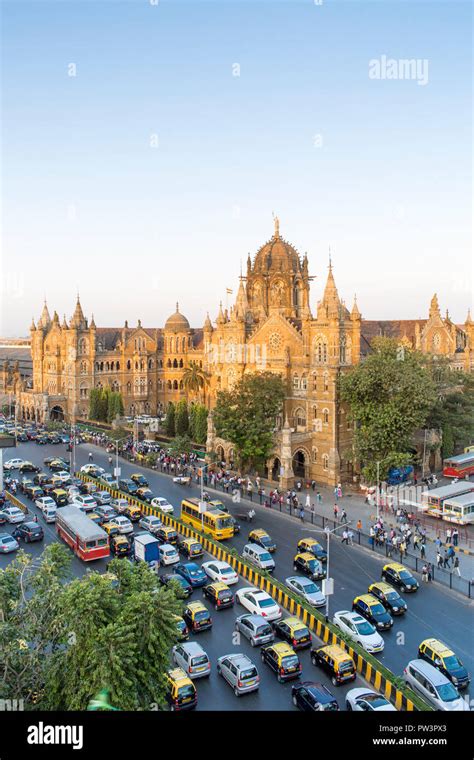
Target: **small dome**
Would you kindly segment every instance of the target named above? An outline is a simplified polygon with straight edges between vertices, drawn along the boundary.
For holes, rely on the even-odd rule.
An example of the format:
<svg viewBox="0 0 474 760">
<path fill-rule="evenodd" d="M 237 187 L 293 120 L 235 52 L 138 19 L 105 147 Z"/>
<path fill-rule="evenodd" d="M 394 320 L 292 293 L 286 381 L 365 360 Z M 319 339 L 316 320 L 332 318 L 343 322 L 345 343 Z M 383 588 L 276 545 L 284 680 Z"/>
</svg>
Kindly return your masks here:
<svg viewBox="0 0 474 760">
<path fill-rule="evenodd" d="M 301 272 L 302 267 L 299 255 L 294 247 L 280 236 L 278 219 L 276 220 L 275 227 L 275 232 L 271 240 L 261 247 L 256 255 L 254 263 L 254 272 L 289 271 Z"/>
<path fill-rule="evenodd" d="M 186 331 L 190 329 L 190 325 L 186 317 L 179 312 L 179 305 L 180 304 L 176 303 L 176 312 L 170 316 L 167 320 L 165 324 L 165 330 L 168 330 L 176 332 L 181 331 Z"/>
</svg>

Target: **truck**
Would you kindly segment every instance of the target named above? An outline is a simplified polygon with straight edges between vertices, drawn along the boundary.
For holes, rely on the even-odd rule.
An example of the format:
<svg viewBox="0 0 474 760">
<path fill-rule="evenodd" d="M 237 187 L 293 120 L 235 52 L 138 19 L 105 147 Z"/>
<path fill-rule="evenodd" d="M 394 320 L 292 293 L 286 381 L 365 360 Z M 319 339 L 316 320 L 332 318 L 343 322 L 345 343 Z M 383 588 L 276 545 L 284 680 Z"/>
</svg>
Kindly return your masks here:
<svg viewBox="0 0 474 760">
<path fill-rule="evenodd" d="M 145 561 L 151 569 L 157 572 L 160 564 L 159 555 L 159 542 L 157 538 L 149 533 L 137 533 L 135 536 L 134 545 L 135 561 Z"/>
</svg>

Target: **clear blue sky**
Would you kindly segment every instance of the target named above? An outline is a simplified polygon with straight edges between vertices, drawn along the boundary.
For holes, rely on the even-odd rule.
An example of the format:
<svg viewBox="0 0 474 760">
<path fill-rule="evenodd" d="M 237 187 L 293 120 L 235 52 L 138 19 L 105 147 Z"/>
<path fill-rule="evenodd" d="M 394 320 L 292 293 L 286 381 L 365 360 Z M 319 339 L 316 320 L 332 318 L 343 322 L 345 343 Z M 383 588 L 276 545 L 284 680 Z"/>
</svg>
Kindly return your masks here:
<svg viewBox="0 0 474 760">
<path fill-rule="evenodd" d="M 455 321 L 464 321 L 470 300 L 471 118 L 471 6 L 469 2 L 342 1 L 256 2 L 154 0 L 54 2 L 2 1 L 3 220 L 2 335 L 25 334 L 45 295 L 51 308 L 70 317 L 78 288 L 84 308 L 102 326 L 129 324 L 161 325 L 178 302 L 194 326 L 202 325 L 207 308 L 214 319 L 227 286 L 236 290 L 240 264 L 273 234 L 272 210 L 279 215 L 281 234 L 309 256 L 313 312 L 327 273 L 328 245 L 332 248 L 335 276 L 341 296 L 351 302 L 355 291 L 364 317 L 385 319 L 425 317 L 433 291 Z M 428 59 L 429 81 L 424 87 L 412 80 L 370 80 L 368 61 L 382 57 Z M 67 76 L 70 63 L 76 65 L 76 77 Z M 158 148 L 149 147 L 154 134 L 158 136 Z M 240 64 L 240 76 L 233 76 L 233 64 Z"/>
</svg>

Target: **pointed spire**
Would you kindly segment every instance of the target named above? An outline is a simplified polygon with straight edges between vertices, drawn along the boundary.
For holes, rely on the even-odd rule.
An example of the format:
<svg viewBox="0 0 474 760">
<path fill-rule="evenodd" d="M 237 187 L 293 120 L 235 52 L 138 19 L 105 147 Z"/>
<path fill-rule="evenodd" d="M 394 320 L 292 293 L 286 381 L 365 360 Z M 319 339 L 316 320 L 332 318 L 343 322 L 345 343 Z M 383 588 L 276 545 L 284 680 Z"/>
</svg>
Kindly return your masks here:
<svg viewBox="0 0 474 760">
<path fill-rule="evenodd" d="M 248 254 L 247 263 L 247 275 L 248 277 L 251 273 L 252 265 L 250 254 Z"/>
<path fill-rule="evenodd" d="M 235 309 L 237 318 L 245 319 L 247 313 L 249 309 L 249 306 L 246 291 L 244 285 L 242 275 L 240 281 L 238 292 L 236 300 Z"/>
<path fill-rule="evenodd" d="M 34 319 L 34 317 L 32 317 L 32 321 L 30 327 L 30 331 L 36 331 L 36 327 Z"/>
<path fill-rule="evenodd" d="M 204 330 L 207 331 L 211 331 L 213 330 L 212 323 L 209 316 L 209 312 L 207 312 L 207 314 L 204 325 Z"/>
<path fill-rule="evenodd" d="M 465 325 L 471 325 L 472 323 L 471 312 L 469 307 L 468 309 L 467 316 L 466 318 Z"/>
<path fill-rule="evenodd" d="M 45 328 L 49 326 L 51 322 L 51 320 L 49 312 L 47 305 L 46 299 L 45 298 L 43 309 L 38 323 L 38 327 L 41 328 Z"/>
<path fill-rule="evenodd" d="M 79 292 L 77 296 L 77 301 L 75 310 L 70 322 L 70 326 L 76 328 L 82 328 L 85 324 L 85 319 L 80 302 Z"/>
<path fill-rule="evenodd" d="M 354 294 L 354 298 L 353 305 L 351 313 L 351 319 L 354 321 L 358 319 L 360 319 L 361 315 L 358 307 L 356 294 Z"/>
<path fill-rule="evenodd" d="M 329 260 L 329 268 L 328 275 L 324 292 L 323 297 L 323 303 L 328 305 L 330 304 L 339 305 L 339 298 L 337 289 L 333 273 L 332 266 L 331 257 Z"/>
<path fill-rule="evenodd" d="M 68 326 L 65 314 L 64 313 L 63 318 L 62 329 L 68 329 Z"/>
<path fill-rule="evenodd" d="M 96 328 L 95 319 L 94 321 L 94 316 L 92 313 L 91 317 L 90 328 L 91 329 L 95 330 Z"/>
<path fill-rule="evenodd" d="M 219 324 L 219 325 L 224 323 L 225 322 L 225 318 L 222 306 L 222 301 L 220 301 L 220 303 L 218 315 L 216 319 L 216 323 Z"/>
<path fill-rule="evenodd" d="M 279 218 L 272 212 L 273 213 L 274 225 L 274 233 L 273 237 L 276 239 L 280 239 L 279 222 Z"/>
<path fill-rule="evenodd" d="M 52 319 L 53 326 L 59 326 L 59 317 L 56 310 L 55 309 L 53 316 L 53 321 Z"/>
<path fill-rule="evenodd" d="M 176 313 L 179 313 L 179 304 L 180 303 L 176 302 Z"/>
</svg>

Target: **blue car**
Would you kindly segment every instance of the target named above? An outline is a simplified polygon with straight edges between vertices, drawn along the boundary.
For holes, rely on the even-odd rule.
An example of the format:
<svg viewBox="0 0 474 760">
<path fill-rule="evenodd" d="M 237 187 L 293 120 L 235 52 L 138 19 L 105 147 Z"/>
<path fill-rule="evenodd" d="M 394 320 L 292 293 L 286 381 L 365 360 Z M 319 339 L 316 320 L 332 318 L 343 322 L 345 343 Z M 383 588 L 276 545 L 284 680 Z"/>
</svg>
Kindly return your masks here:
<svg viewBox="0 0 474 760">
<path fill-rule="evenodd" d="M 207 574 L 195 563 L 190 562 L 186 563 L 180 563 L 176 565 L 174 572 L 184 577 L 193 588 L 204 586 L 208 581 Z"/>
</svg>

